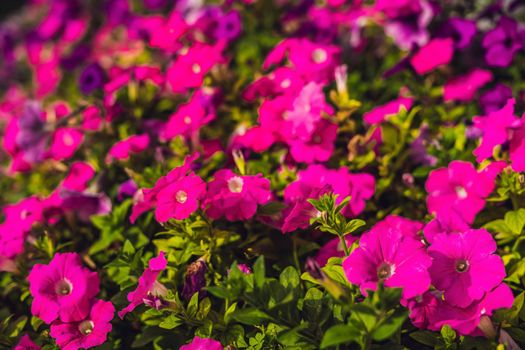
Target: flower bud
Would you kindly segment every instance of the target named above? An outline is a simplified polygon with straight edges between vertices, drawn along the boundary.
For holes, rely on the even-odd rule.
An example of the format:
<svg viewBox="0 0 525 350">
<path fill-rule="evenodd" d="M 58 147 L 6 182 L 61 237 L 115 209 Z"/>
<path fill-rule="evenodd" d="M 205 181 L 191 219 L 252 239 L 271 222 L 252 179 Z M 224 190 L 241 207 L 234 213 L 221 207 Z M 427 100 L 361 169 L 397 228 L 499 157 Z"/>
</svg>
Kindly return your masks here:
<svg viewBox="0 0 525 350">
<path fill-rule="evenodd" d="M 189 265 L 187 268 L 184 285 L 183 284 L 182 296 L 187 300 L 191 299 L 192 296 L 197 292 L 199 292 L 199 296 L 203 297 L 205 293 L 202 289 L 206 286 L 206 281 L 205 277 L 207 270 L 207 266 L 205 261 L 201 258 Z"/>
</svg>

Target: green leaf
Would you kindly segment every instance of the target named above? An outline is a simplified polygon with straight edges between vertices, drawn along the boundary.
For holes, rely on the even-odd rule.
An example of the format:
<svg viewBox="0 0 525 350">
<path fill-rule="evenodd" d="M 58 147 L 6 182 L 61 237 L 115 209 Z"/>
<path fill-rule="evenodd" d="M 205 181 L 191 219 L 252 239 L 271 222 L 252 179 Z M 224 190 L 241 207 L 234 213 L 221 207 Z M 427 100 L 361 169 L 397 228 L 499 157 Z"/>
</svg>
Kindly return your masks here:
<svg viewBox="0 0 525 350">
<path fill-rule="evenodd" d="M 507 225 L 510 229 L 515 235 L 520 235 L 523 230 L 523 228 L 525 225 L 525 209 L 522 208 L 517 211 L 510 211 L 505 214 L 505 221 Z"/>
<path fill-rule="evenodd" d="M 445 324 L 441 329 L 441 331 L 440 332 L 446 344 L 451 344 L 454 342 L 455 342 L 456 337 L 456 333 L 449 325 Z"/>
<path fill-rule="evenodd" d="M 21 316 L 14 321 L 10 322 L 8 327 L 6 331 L 6 335 L 9 337 L 13 338 L 18 337 L 24 328 L 26 324 L 28 319 L 27 316 Z"/>
<path fill-rule="evenodd" d="M 234 311 L 231 317 L 237 321 L 244 324 L 255 326 L 259 326 L 271 320 L 271 318 L 264 312 L 256 308 L 250 308 L 241 309 Z"/>
<path fill-rule="evenodd" d="M 439 338 L 438 334 L 433 332 L 428 331 L 424 331 L 420 330 L 422 331 L 418 331 L 410 333 L 410 337 L 420 343 L 428 346 L 433 347 L 439 343 Z"/>
<path fill-rule="evenodd" d="M 198 310 L 199 298 L 199 292 L 197 292 L 193 294 L 188 304 L 187 308 L 187 312 L 190 317 L 195 317 L 196 314 Z"/>
<path fill-rule="evenodd" d="M 297 271 L 294 267 L 288 265 L 280 275 L 279 279 L 281 284 L 286 288 L 290 287 L 295 288 L 300 284 L 300 277 Z"/>
<path fill-rule="evenodd" d="M 399 329 L 400 329 L 407 317 L 407 313 L 406 310 L 398 309 L 387 320 L 382 322 L 374 331 L 372 335 L 373 339 L 377 341 L 381 341 L 385 340 L 389 338 Z"/>
<path fill-rule="evenodd" d="M 357 340 L 360 335 L 359 331 L 356 328 L 346 324 L 341 324 L 330 327 L 325 333 L 322 339 L 320 347 L 322 349 L 329 347 L 352 342 Z"/>
<path fill-rule="evenodd" d="M 366 225 L 366 222 L 362 220 L 358 219 L 353 219 L 346 224 L 345 229 L 344 235 L 350 234 L 351 233 L 355 231 L 361 227 Z"/>
<path fill-rule="evenodd" d="M 159 327 L 165 329 L 173 329 L 179 326 L 184 323 L 184 321 L 174 314 L 169 314 L 159 325 Z"/>
<path fill-rule="evenodd" d="M 262 288 L 264 286 L 265 276 L 265 264 L 264 257 L 260 256 L 256 261 L 253 266 L 253 273 L 255 284 L 258 288 Z"/>
</svg>

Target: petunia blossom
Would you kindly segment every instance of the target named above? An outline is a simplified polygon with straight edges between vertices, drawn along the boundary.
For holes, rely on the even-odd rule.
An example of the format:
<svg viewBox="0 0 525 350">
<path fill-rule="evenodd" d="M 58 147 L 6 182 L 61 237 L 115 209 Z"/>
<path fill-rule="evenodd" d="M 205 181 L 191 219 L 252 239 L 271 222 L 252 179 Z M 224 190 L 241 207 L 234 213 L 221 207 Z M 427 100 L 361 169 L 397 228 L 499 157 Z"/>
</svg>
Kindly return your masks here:
<svg viewBox="0 0 525 350">
<path fill-rule="evenodd" d="M 96 300 L 92 305 L 88 315 L 83 319 L 73 322 L 66 322 L 56 321 L 51 324 L 50 331 L 50 335 L 56 342 L 62 350 L 71 350 L 86 349 L 101 345 L 106 341 L 108 333 L 112 330 L 111 320 L 114 318 L 115 309 L 112 303 L 108 301 Z"/>
<path fill-rule="evenodd" d="M 210 218 L 217 219 L 223 216 L 229 221 L 244 220 L 250 219 L 255 215 L 258 205 L 267 204 L 271 197 L 270 182 L 260 174 L 256 175 L 238 175 L 228 169 L 221 169 L 214 174 L 214 178 L 208 185 L 209 189 L 205 199 L 202 205 L 205 209 L 206 213 Z"/>
<path fill-rule="evenodd" d="M 481 299 L 484 295 L 498 285 L 506 277 L 503 261 L 498 255 L 494 254 L 496 250 L 496 243 L 492 236 L 485 229 L 471 229 L 465 232 L 435 235 L 432 244 L 427 250 L 433 261 L 429 270 L 432 278 L 433 285 L 439 290 L 444 291 L 444 299 L 453 306 L 466 307 L 474 301 Z"/>
<path fill-rule="evenodd" d="M 383 282 L 385 287 L 403 288 L 403 297 L 408 299 L 424 293 L 430 286 L 430 276 L 428 270 L 432 262 L 431 258 L 427 255 L 424 244 L 409 235 L 404 234 L 400 229 L 393 226 L 380 225 L 361 235 L 358 246 L 343 262 L 343 267 L 346 276 L 350 282 L 359 286 L 363 294 L 367 294 L 367 290 L 376 290 L 378 282 Z"/>
<path fill-rule="evenodd" d="M 454 43 L 452 39 L 448 38 L 442 39 L 437 38 L 432 40 L 418 51 L 409 61 L 417 73 L 421 75 L 429 72 L 440 66 L 448 64 L 452 59 L 454 51 Z"/>
<path fill-rule="evenodd" d="M 34 265 L 28 277 L 29 285 L 29 289 L 33 298 L 31 309 L 32 314 L 40 318 L 46 323 L 50 323 L 59 318 L 63 322 L 72 322 L 81 320 L 88 315 L 90 308 L 90 301 L 99 292 L 99 278 L 97 273 L 82 266 L 81 257 L 76 253 L 56 253 L 48 265 L 40 264 Z"/>
<path fill-rule="evenodd" d="M 447 168 L 440 168 L 432 171 L 427 180 L 425 187 L 428 193 L 427 202 L 428 213 L 435 214 L 439 217 L 459 214 L 465 222 L 469 224 L 473 222 L 476 215 L 485 207 L 485 199 L 491 193 L 495 186 L 495 179 L 501 169 L 500 163 L 495 163 L 487 169 L 478 172 L 471 163 L 457 160 L 451 162 Z"/>
<path fill-rule="evenodd" d="M 473 70 L 464 75 L 460 76 L 448 81 L 447 82 L 444 87 L 444 101 L 469 101 L 473 99 L 478 89 L 480 88 L 493 79 L 493 75 L 490 71 L 481 69 L 473 69 Z"/>
<path fill-rule="evenodd" d="M 223 347 L 220 342 L 213 339 L 207 338 L 202 338 L 198 336 L 196 336 L 192 341 L 191 343 L 184 345 L 180 347 L 180 350 L 223 350 Z"/>
<path fill-rule="evenodd" d="M 167 293 L 166 289 L 157 279 L 161 272 L 166 269 L 167 261 L 164 255 L 164 252 L 161 251 L 157 257 L 150 259 L 147 267 L 139 278 L 138 285 L 135 290 L 129 292 L 127 298 L 130 303 L 125 308 L 118 312 L 118 316 L 122 319 L 128 313 L 133 311 L 138 306 L 146 302 L 147 298 L 151 295 L 156 297 L 161 296 Z"/>
</svg>

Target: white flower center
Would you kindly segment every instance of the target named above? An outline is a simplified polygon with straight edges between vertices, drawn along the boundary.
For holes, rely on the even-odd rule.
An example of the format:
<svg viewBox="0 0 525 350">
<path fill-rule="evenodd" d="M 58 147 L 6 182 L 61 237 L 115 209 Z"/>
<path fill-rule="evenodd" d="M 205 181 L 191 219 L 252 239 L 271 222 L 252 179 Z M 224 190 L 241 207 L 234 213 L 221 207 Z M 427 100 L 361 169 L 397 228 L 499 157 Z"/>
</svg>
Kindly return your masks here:
<svg viewBox="0 0 525 350">
<path fill-rule="evenodd" d="M 183 120 L 186 125 L 187 123 L 187 125 L 191 124 L 191 120 L 192 121 L 190 116 L 185 116 Z"/>
<path fill-rule="evenodd" d="M 291 83 L 290 79 L 286 79 L 282 81 L 280 85 L 281 87 L 281 88 L 285 89 L 289 87 L 290 87 Z"/>
<path fill-rule="evenodd" d="M 71 294 L 73 289 L 73 287 L 72 282 L 65 278 L 63 278 L 56 283 L 55 288 L 55 292 L 59 295 L 65 296 Z"/>
<path fill-rule="evenodd" d="M 78 327 L 79 331 L 84 335 L 88 335 L 91 334 L 94 328 L 94 323 L 90 320 L 86 320 L 82 322 L 81 322 Z"/>
<path fill-rule="evenodd" d="M 233 193 L 238 193 L 242 192 L 243 188 L 244 182 L 242 178 L 238 176 L 234 176 L 228 180 L 228 186 L 229 190 Z"/>
<path fill-rule="evenodd" d="M 464 199 L 467 198 L 468 194 L 464 187 L 460 186 L 457 186 L 455 189 L 457 195 L 460 199 Z"/>
<path fill-rule="evenodd" d="M 326 61 L 328 57 L 327 53 L 324 49 L 318 48 L 312 52 L 312 58 L 314 62 L 318 64 L 322 63 Z"/>
<path fill-rule="evenodd" d="M 181 204 L 183 204 L 187 201 L 188 197 L 187 193 L 185 191 L 181 190 L 179 190 L 176 194 L 176 201 Z"/>
<path fill-rule="evenodd" d="M 29 211 L 25 209 L 21 211 L 20 214 L 20 219 L 25 219 L 30 215 L 30 211 Z"/>
<path fill-rule="evenodd" d="M 201 72 L 201 66 L 199 65 L 200 64 L 194 63 L 191 68 L 192 68 L 193 73 L 198 74 Z"/>
<path fill-rule="evenodd" d="M 67 134 L 65 134 L 63 138 L 63 141 L 66 146 L 70 146 L 73 145 L 74 141 L 71 135 Z"/>
</svg>

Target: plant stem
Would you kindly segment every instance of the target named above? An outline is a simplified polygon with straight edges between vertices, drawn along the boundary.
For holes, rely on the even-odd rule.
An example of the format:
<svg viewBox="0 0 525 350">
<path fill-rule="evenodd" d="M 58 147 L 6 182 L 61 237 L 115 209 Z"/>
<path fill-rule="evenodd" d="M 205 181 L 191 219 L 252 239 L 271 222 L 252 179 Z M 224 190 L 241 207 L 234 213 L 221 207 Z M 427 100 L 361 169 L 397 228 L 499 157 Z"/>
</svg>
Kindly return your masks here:
<svg viewBox="0 0 525 350">
<path fill-rule="evenodd" d="M 346 240 L 343 234 L 340 234 L 338 235 L 339 237 L 344 250 L 345 256 L 349 256 L 350 252 L 346 242 Z"/>
</svg>

